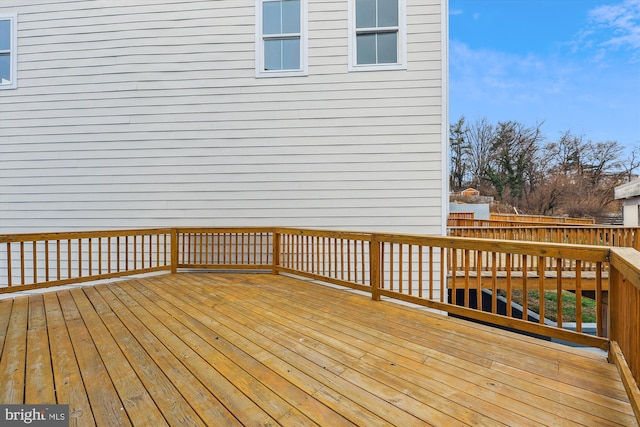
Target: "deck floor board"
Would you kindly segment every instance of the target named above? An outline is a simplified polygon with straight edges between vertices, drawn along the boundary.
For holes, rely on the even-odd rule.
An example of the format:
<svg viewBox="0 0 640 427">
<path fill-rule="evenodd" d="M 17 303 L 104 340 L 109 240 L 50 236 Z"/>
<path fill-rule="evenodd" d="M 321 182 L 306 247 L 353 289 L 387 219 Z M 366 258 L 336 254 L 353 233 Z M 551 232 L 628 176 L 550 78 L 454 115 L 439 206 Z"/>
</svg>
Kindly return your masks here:
<svg viewBox="0 0 640 427">
<path fill-rule="evenodd" d="M 637 424 L 616 369 L 604 356 L 386 301 L 376 302 L 367 296 L 290 277 L 267 274 L 181 273 L 133 279 L 0 300 L 0 403 L 69 403 L 72 425 L 88 426 L 165 425 L 217 425 L 422 426 L 513 426 L 633 426 Z"/>
</svg>

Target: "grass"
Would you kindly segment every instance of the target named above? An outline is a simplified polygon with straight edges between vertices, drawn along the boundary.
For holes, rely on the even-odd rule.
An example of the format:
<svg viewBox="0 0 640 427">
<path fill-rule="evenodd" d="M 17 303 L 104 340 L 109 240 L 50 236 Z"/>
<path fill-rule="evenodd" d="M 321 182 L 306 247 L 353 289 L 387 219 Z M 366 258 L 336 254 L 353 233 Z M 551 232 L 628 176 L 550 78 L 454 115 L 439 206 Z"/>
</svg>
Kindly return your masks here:
<svg viewBox="0 0 640 427">
<path fill-rule="evenodd" d="M 562 291 L 562 322 L 576 322 L 576 296 L 573 292 Z M 553 321 L 557 321 L 557 308 L 558 295 L 556 291 L 544 291 L 544 313 L 546 318 Z M 587 323 L 592 323 L 596 322 L 596 301 L 592 299 L 583 296 L 581 301 L 582 311 L 582 322 Z M 533 290 L 527 292 L 527 297 L 528 309 L 536 313 L 540 312 L 540 295 L 538 290 Z M 523 292 L 520 290 L 514 290 L 512 294 L 512 301 L 522 305 L 523 301 Z"/>
</svg>

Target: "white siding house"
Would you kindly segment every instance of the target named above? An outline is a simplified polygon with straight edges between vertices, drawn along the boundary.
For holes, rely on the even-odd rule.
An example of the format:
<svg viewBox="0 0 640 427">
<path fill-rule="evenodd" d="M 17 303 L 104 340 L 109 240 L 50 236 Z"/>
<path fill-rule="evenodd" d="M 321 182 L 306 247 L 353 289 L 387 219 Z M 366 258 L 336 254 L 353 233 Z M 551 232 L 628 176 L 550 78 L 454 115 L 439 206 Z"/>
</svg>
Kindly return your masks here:
<svg viewBox="0 0 640 427">
<path fill-rule="evenodd" d="M 631 181 L 625 184 L 615 187 L 614 192 L 615 199 L 622 200 L 623 226 L 628 227 L 640 227 L 640 180 Z"/>
<path fill-rule="evenodd" d="M 49 0 L 1 0 L 0 5 L 0 149 L 0 233 L 158 226 L 297 226 L 442 234 L 448 192 L 446 187 L 447 101 L 446 0 Z M 299 16 L 292 27 L 285 16 Z"/>
</svg>

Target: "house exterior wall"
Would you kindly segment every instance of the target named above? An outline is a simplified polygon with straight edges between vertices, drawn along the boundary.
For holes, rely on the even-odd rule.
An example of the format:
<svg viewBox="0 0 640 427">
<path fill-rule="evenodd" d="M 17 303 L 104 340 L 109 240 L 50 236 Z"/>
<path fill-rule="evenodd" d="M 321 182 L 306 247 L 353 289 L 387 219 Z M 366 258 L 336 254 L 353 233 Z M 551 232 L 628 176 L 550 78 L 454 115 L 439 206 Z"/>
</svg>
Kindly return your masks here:
<svg viewBox="0 0 640 427">
<path fill-rule="evenodd" d="M 299 226 L 443 234 L 447 195 L 446 172 L 446 5 L 439 0 L 407 0 L 407 70 L 348 72 L 348 1 L 308 0 L 308 77 L 255 78 L 255 0 L 183 1 L 142 0 L 52 1 L 2 0 L 0 13 L 18 13 L 18 89 L 0 91 L 0 233 L 161 226 Z"/>
<path fill-rule="evenodd" d="M 636 197 L 623 201 L 623 227 L 640 227 L 640 197 Z"/>
<path fill-rule="evenodd" d="M 616 187 L 615 186 L 614 193 L 615 199 L 622 200 L 623 226 L 627 227 L 636 227 L 640 226 L 640 180 L 637 179 Z"/>
</svg>

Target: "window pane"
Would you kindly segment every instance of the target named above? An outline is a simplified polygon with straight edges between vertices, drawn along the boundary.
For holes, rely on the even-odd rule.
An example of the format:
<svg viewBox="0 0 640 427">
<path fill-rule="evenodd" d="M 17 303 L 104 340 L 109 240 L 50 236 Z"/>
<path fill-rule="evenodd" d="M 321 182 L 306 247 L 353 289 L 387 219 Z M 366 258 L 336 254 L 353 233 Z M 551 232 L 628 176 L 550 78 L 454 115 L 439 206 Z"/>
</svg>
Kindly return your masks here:
<svg viewBox="0 0 640 427">
<path fill-rule="evenodd" d="M 362 34 L 357 36 L 357 64 L 376 64 L 376 34 Z"/>
<path fill-rule="evenodd" d="M 10 54 L 0 54 L 0 84 L 7 84 L 11 82 L 10 67 Z"/>
<path fill-rule="evenodd" d="M 284 34 L 289 33 L 300 33 L 300 0 L 285 0 L 282 4 L 282 31 Z"/>
<path fill-rule="evenodd" d="M 282 34 L 281 21 L 281 2 L 277 1 L 272 1 L 268 2 L 263 2 L 263 34 Z"/>
<path fill-rule="evenodd" d="M 4 20 L 0 20 L 0 50 L 11 50 L 11 21 L 6 19 Z"/>
<path fill-rule="evenodd" d="M 376 27 L 376 0 L 356 0 L 356 28 L 369 28 Z"/>
<path fill-rule="evenodd" d="M 398 0 L 378 0 L 378 26 L 383 27 L 398 26 Z"/>
<path fill-rule="evenodd" d="M 377 43 L 378 59 L 378 63 L 397 63 L 397 35 L 396 31 L 391 33 L 381 33 L 377 35 Z"/>
<path fill-rule="evenodd" d="M 282 51 L 281 40 L 266 40 L 264 43 L 264 64 L 265 70 L 282 70 Z"/>
<path fill-rule="evenodd" d="M 296 70 L 300 69 L 300 39 L 286 39 L 282 41 L 283 61 L 283 69 L 288 70 Z"/>
</svg>

